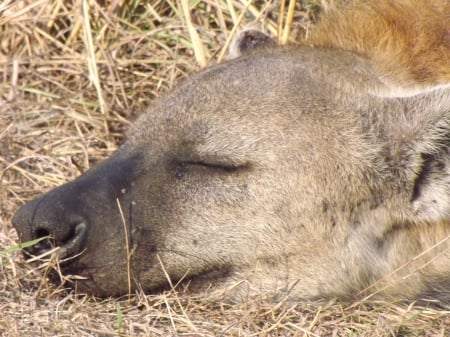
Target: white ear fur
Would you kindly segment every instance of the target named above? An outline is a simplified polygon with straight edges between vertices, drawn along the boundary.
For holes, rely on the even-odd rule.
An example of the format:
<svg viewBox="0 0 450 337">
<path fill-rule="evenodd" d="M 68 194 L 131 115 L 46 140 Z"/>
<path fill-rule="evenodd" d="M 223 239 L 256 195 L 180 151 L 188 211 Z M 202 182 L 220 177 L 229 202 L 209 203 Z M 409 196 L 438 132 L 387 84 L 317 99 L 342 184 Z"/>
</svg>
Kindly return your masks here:
<svg viewBox="0 0 450 337">
<path fill-rule="evenodd" d="M 242 55 L 256 50 L 268 48 L 276 46 L 276 42 L 269 36 L 261 31 L 253 28 L 246 28 L 236 34 L 231 43 L 229 48 L 228 55 L 227 59 L 233 59 L 238 57 Z"/>
<path fill-rule="evenodd" d="M 372 92 L 375 96 L 382 97 L 390 98 L 399 97 L 410 97 L 427 93 L 442 89 L 450 89 L 450 83 L 446 83 L 434 85 L 422 85 L 417 83 L 406 86 L 402 85 L 398 85 L 397 83 L 393 83 L 389 81 L 383 81 L 383 86 L 378 88 Z"/>
</svg>

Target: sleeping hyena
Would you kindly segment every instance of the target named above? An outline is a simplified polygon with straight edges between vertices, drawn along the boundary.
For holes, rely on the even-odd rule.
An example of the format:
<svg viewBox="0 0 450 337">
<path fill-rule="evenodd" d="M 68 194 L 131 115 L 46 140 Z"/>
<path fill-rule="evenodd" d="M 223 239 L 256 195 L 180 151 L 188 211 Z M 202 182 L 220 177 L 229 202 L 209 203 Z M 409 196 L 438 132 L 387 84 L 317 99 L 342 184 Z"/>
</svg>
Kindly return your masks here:
<svg viewBox="0 0 450 337">
<path fill-rule="evenodd" d="M 101 295 L 117 295 L 128 291 L 127 262 L 131 267 L 132 286 L 149 291 L 163 287 L 169 280 L 189 279 L 192 287 L 226 288 L 235 285 L 232 296 L 262 291 L 270 296 L 282 296 L 289 291 L 293 300 L 336 297 L 349 298 L 365 290 L 386 298 L 431 298 L 450 303 L 450 36 L 450 1 L 423 2 L 416 0 L 386 1 L 359 1 L 342 9 L 330 10 L 307 41 L 291 47 L 279 47 L 261 33 L 245 32 L 233 44 L 234 58 L 193 75 L 164 97 L 134 125 L 125 144 L 111 157 L 78 178 L 24 205 L 12 219 L 22 241 L 50 235 L 52 240 L 30 249 L 35 254 L 55 243 L 62 258 L 77 256 L 62 265 L 64 271 L 85 276 L 77 282 L 77 289 Z M 123 210 L 131 251 L 128 261 L 118 201 Z"/>
</svg>

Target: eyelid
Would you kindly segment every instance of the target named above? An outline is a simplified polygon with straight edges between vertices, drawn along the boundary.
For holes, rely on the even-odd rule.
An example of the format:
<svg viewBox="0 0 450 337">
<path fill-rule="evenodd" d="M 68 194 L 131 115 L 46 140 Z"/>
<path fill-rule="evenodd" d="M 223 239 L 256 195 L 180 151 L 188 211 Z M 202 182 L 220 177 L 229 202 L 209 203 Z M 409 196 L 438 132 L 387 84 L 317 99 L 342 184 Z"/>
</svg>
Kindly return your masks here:
<svg viewBox="0 0 450 337">
<path fill-rule="evenodd" d="M 247 170 L 252 166 L 250 162 L 238 162 L 238 161 L 226 158 L 219 158 L 213 157 L 215 158 L 191 158 L 179 161 L 180 167 L 197 166 L 213 170 L 220 170 L 223 172 L 228 172 L 228 173 Z"/>
<path fill-rule="evenodd" d="M 194 160 L 190 160 L 188 161 L 183 161 L 182 164 L 185 165 L 197 165 L 205 167 L 215 169 L 213 168 L 222 169 L 228 171 L 234 171 L 239 169 L 245 167 L 245 165 L 239 165 L 233 164 L 226 162 L 210 161 Z"/>
<path fill-rule="evenodd" d="M 252 166 L 248 163 L 238 165 L 225 162 L 214 162 L 198 160 L 184 160 L 177 162 L 175 170 L 175 176 L 179 179 L 183 177 L 189 170 L 189 168 L 195 169 L 194 168 L 206 170 L 213 172 L 217 174 L 230 174 L 248 170 Z"/>
</svg>

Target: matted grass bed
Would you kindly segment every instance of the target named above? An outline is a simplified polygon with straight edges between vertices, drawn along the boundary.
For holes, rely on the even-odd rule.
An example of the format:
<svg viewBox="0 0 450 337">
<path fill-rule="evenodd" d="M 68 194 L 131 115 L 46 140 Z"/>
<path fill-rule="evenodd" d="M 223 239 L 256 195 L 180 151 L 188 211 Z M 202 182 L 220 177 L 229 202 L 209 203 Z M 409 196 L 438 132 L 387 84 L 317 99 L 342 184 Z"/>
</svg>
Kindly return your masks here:
<svg viewBox="0 0 450 337">
<path fill-rule="evenodd" d="M 45 274 L 48 264 L 26 263 L 16 243 L 17 236 L 10 223 L 11 216 L 21 204 L 43 192 L 74 178 L 114 151 L 121 142 L 129 123 L 158 96 L 172 87 L 176 81 L 208 64 L 213 64 L 224 58 L 226 46 L 236 27 L 254 24 L 276 36 L 281 12 L 291 30 L 290 36 L 305 34 L 325 3 L 300 0 L 291 10 L 293 21 L 285 14 L 288 10 L 275 1 L 218 0 L 181 2 L 166 0 L 143 1 L 131 0 L 89 1 L 85 0 L 5 0 L 0 3 L 0 294 L 0 336 L 292 336 L 448 336 L 450 332 L 450 312 L 433 308 L 424 308 L 414 304 L 361 302 L 348 304 L 335 302 L 302 304 L 268 303 L 257 297 L 240 304 L 230 304 L 209 300 L 201 295 L 185 295 L 182 288 L 155 295 L 134 294 L 124 299 L 98 299 L 55 286 L 46 279 Z M 286 40 L 287 34 L 283 30 L 279 38 Z"/>
</svg>

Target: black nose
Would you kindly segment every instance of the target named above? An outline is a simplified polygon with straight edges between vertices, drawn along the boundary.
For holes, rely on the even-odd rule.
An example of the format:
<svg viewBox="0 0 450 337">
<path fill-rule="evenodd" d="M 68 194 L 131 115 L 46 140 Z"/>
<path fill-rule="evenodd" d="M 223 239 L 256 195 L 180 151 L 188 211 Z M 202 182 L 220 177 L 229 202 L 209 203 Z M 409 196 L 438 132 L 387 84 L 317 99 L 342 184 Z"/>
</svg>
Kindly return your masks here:
<svg viewBox="0 0 450 337">
<path fill-rule="evenodd" d="M 117 209 L 117 202 L 118 198 L 129 198 L 130 192 L 124 197 L 122 190 L 129 190 L 142 162 L 142 152 L 131 153 L 119 151 L 107 160 L 86 172 L 75 180 L 60 186 L 22 206 L 13 217 L 12 222 L 19 236 L 21 243 L 42 238 L 40 242 L 26 250 L 34 255 L 41 254 L 57 247 L 59 256 L 63 258 L 72 257 L 90 249 L 95 249 L 95 243 L 102 240 L 97 235 L 102 235 L 106 226 L 110 226 L 108 232 L 114 231 L 110 225 L 120 219 Z M 67 262 L 75 262 L 74 258 Z"/>
<path fill-rule="evenodd" d="M 18 233 L 21 242 L 27 242 L 37 239 L 41 239 L 38 243 L 28 248 L 25 252 L 35 255 L 39 255 L 49 251 L 55 248 L 60 258 L 65 258 L 73 256 L 82 252 L 87 232 L 88 223 L 85 217 L 77 211 L 77 200 L 61 200 L 61 195 L 55 190 L 23 205 L 17 212 L 12 219 L 12 223 Z"/>
</svg>

